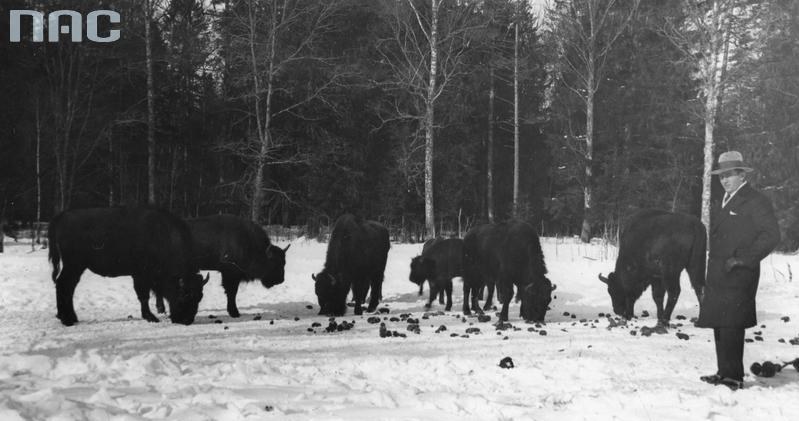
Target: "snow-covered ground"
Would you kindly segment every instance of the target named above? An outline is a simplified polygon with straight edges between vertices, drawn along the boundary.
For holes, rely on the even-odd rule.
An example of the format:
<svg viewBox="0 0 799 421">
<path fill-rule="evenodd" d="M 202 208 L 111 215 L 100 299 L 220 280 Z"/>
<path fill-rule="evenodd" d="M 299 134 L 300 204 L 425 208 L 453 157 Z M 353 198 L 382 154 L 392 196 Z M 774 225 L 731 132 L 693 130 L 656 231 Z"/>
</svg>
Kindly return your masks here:
<svg viewBox="0 0 799 421">
<path fill-rule="evenodd" d="M 87 272 L 76 289 L 75 306 L 80 323 L 66 328 L 55 318 L 55 295 L 45 251 L 7 242 L 0 266 L 0 420 L 129 420 L 152 419 L 195 420 L 333 420 L 494 420 L 515 419 L 554 420 L 796 420 L 799 414 L 799 374 L 790 366 L 770 380 L 747 375 L 744 390 L 735 392 L 700 382 L 698 376 L 716 372 L 711 330 L 694 328 L 689 320 L 699 309 L 686 275 L 672 322 L 676 324 L 667 334 L 642 336 L 641 327 L 655 325 L 654 315 L 634 320 L 626 327 L 609 328 L 609 319 L 598 314 L 611 312 L 609 296 L 596 275 L 613 269 L 616 250 L 608 245 L 583 245 L 572 240 L 542 240 L 551 280 L 558 286 L 546 324 L 536 327 L 518 319 L 518 303 L 511 306 L 512 329 L 497 332 L 492 321 L 482 323 L 460 315 L 462 284 L 456 280 L 453 311 L 438 315 L 438 304 L 425 319 L 424 300 L 408 280 L 409 260 L 421 251 L 421 244 L 392 244 L 381 305 L 391 311 L 381 316 L 389 329 L 405 333 L 407 337 L 380 338 L 378 325 L 367 322 L 372 315 L 339 317 L 336 322 L 355 322 L 352 329 L 328 334 L 329 319 L 318 315 L 311 274 L 322 268 L 326 244 L 296 239 L 287 254 L 286 283 L 267 290 L 257 283 L 243 285 L 238 294 L 241 319 L 228 318 L 218 274 L 212 273 L 196 322 L 191 326 L 173 325 L 165 318 L 157 325 L 141 320 L 130 278 L 102 278 Z M 799 266 L 799 256 L 771 255 L 764 261 L 758 301 L 760 326 L 747 331 L 747 338 L 762 338 L 746 345 L 745 365 L 764 360 L 787 361 L 799 357 L 799 347 L 787 342 L 799 335 L 799 282 L 793 282 L 791 272 Z M 636 314 L 656 312 L 648 291 L 636 304 Z M 407 314 L 420 321 L 421 333 L 407 331 Z M 511 357 L 516 367 L 508 370 L 497 366 L 503 357 Z M 466 328 L 478 328 L 480 332 L 466 335 Z"/>
</svg>

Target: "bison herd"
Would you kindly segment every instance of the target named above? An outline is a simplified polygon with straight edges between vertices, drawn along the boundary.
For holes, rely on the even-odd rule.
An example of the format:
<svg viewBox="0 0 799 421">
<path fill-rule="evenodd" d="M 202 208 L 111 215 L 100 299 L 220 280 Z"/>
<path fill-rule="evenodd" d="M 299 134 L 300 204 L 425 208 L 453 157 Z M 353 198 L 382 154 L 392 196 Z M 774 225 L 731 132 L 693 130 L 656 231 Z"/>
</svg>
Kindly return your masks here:
<svg viewBox="0 0 799 421">
<path fill-rule="evenodd" d="M 227 214 L 184 220 L 164 210 L 147 207 L 117 207 L 68 210 L 54 217 L 49 226 L 49 258 L 53 267 L 52 278 L 56 288 L 57 318 L 69 327 L 78 321 L 73 304 L 73 294 L 82 274 L 86 269 L 105 277 L 132 276 L 143 319 L 154 323 L 160 320 L 150 311 L 149 300 L 151 292 L 155 295 L 157 311 L 164 313 L 167 300 L 171 322 L 188 325 L 194 322 L 208 277 L 200 276 L 200 270 L 220 271 L 230 317 L 240 317 L 235 298 L 240 282 L 258 280 L 267 288 L 283 283 L 287 249 L 273 245 L 264 230 L 254 223 Z M 537 232 L 529 223 L 513 220 L 508 222 L 479 225 L 469 230 L 463 238 L 435 238 L 424 243 L 422 254 L 411 259 L 409 280 L 420 286 L 419 295 L 423 293 L 423 282 L 428 281 L 430 294 L 425 307 L 430 308 L 437 297 L 448 312 L 452 306 L 453 277 L 463 279 L 463 314 L 468 315 L 491 308 L 495 289 L 500 304 L 499 323 L 508 321 L 509 304 L 514 297 L 520 302 L 520 317 L 526 321 L 543 322 L 555 287 L 547 277 L 547 269 Z M 622 230 L 615 271 L 600 279 L 607 284 L 614 311 L 625 318 L 633 317 L 633 304 L 651 284 L 659 323 L 667 323 L 680 292 L 679 275 L 686 268 L 697 296 L 701 296 L 704 282 L 705 229 L 698 219 L 687 215 L 646 209 L 632 216 Z M 348 295 L 352 292 L 355 315 L 361 315 L 368 296 L 367 313 L 375 312 L 382 297 L 382 286 L 390 243 L 386 226 L 346 213 L 337 219 L 330 237 L 323 269 L 312 277 L 321 315 L 340 316 L 346 313 Z M 477 302 L 487 293 L 483 309 Z M 668 297 L 664 310 L 663 299 L 667 291 Z"/>
</svg>

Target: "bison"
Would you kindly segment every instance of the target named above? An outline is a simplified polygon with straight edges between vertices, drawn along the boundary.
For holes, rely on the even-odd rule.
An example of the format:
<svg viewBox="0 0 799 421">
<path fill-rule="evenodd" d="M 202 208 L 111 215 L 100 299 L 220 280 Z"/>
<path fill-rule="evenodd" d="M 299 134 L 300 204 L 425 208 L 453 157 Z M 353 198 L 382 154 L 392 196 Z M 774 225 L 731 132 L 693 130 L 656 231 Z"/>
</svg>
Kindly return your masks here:
<svg viewBox="0 0 799 421">
<path fill-rule="evenodd" d="M 374 312 L 381 298 L 383 277 L 390 243 L 387 229 L 378 222 L 366 220 L 346 213 L 337 219 L 330 237 L 323 271 L 311 277 L 315 282 L 315 290 L 320 308 L 319 314 L 338 316 L 344 315 L 346 311 L 346 298 L 351 288 L 355 303 L 355 315 L 363 314 L 362 305 L 371 287 L 371 296 L 367 311 Z"/>
<path fill-rule="evenodd" d="M 272 244 L 266 232 L 259 226 L 251 222 L 232 215 L 216 215 L 187 220 L 194 241 L 195 259 L 200 269 L 217 271 L 221 273 L 223 286 L 227 299 L 227 311 L 230 316 L 236 318 L 241 316 L 236 304 L 237 292 L 241 281 L 251 281 L 258 279 L 266 289 L 284 282 L 285 254 L 289 247 L 281 248 Z M 157 310 L 163 313 L 163 304 L 157 296 Z"/>
<path fill-rule="evenodd" d="M 644 209 L 633 214 L 623 228 L 620 237 L 615 270 L 606 277 L 599 275 L 599 279 L 606 284 L 611 299 L 614 312 L 627 319 L 632 319 L 634 304 L 651 283 L 653 298 L 657 308 L 658 325 L 667 325 L 680 293 L 680 274 L 685 268 L 698 299 L 700 300 L 705 283 L 706 229 L 699 219 L 690 215 L 653 209 Z M 665 292 L 669 293 L 664 310 L 663 301 Z"/>
<path fill-rule="evenodd" d="M 422 254 L 413 258 L 411 262 L 409 279 L 420 286 L 420 296 L 423 283 L 426 279 L 430 286 L 430 295 L 425 307 L 430 308 L 436 296 L 442 301 L 442 295 L 446 291 L 446 303 L 445 310 L 449 311 L 452 306 L 452 278 L 462 274 L 463 240 L 456 238 L 440 239 L 428 241 L 423 248 Z"/>
<path fill-rule="evenodd" d="M 53 267 L 52 278 L 56 286 L 57 316 L 65 326 L 71 326 L 78 321 L 73 304 L 74 291 L 83 272 L 88 269 L 97 274 L 106 277 L 131 276 L 140 305 L 142 318 L 151 322 L 159 322 L 158 318 L 151 313 L 148 302 L 151 289 L 169 302 L 171 322 L 188 325 L 193 322 L 203 295 L 202 290 L 208 278 L 203 279 L 193 258 L 191 234 L 186 222 L 162 209 L 116 207 L 68 210 L 55 216 L 50 223 L 48 232 L 49 246 L 49 258 Z"/>
<path fill-rule="evenodd" d="M 480 225 L 471 229 L 464 238 L 464 298 L 463 311 L 465 315 L 471 314 L 470 305 L 477 313 L 483 313 L 478 306 L 476 292 L 486 285 L 496 285 L 498 298 L 501 303 L 500 322 L 507 321 L 509 304 L 514 295 L 513 285 L 517 287 L 521 302 L 520 315 L 525 321 L 543 321 L 551 299 L 552 283 L 546 276 L 547 271 L 539 239 L 535 230 L 530 224 L 519 221 L 510 221 L 505 223 Z"/>
</svg>

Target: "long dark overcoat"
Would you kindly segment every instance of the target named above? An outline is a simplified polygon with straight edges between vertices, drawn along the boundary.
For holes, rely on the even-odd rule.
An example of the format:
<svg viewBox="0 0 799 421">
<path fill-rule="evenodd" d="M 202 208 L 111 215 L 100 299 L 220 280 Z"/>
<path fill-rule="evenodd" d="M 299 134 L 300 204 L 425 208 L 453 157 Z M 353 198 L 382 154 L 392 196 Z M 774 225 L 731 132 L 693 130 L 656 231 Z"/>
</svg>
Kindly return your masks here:
<svg viewBox="0 0 799 421">
<path fill-rule="evenodd" d="M 715 206 L 711 220 L 709 255 L 704 298 L 700 306 L 700 312 L 697 326 L 703 327 L 748 328 L 756 325 L 756 296 L 760 272 L 760 261 L 768 255 L 776 246 L 780 238 L 779 229 L 770 200 L 766 196 L 745 184 L 739 190 L 723 209 L 720 203 Z M 725 263 L 732 257 L 740 259 L 744 265 L 734 267 L 728 272 L 725 268 Z"/>
</svg>

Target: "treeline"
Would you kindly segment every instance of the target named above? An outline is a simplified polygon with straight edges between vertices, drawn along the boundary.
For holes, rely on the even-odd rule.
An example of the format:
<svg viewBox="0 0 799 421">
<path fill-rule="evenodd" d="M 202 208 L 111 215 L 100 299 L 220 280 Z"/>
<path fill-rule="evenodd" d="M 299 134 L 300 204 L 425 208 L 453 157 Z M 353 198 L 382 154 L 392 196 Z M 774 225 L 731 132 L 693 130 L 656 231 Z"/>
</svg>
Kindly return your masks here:
<svg viewBox="0 0 799 421">
<path fill-rule="evenodd" d="M 39 1 L 7 0 L 0 4 L 0 209 L 7 220 L 47 220 L 61 209 L 153 202 L 185 217 L 230 212 L 266 224 L 327 226 L 343 212 L 356 212 L 422 237 L 434 231 L 457 232 L 488 218 L 501 220 L 515 214 L 548 235 L 614 235 L 621 220 L 634 209 L 652 206 L 700 215 L 707 113 L 701 65 L 676 35 L 693 35 L 693 14 L 728 6 L 732 17 L 757 16 L 750 19 L 728 19 L 720 31 L 727 59 L 712 128 L 716 153 L 737 148 L 757 171 L 753 182 L 770 195 L 779 214 L 785 249 L 799 247 L 799 73 L 799 3 L 791 1 L 661 1 L 619 2 L 599 0 L 552 1 L 547 12 L 517 0 L 456 1 L 452 0 L 155 0 Z M 120 12 L 121 22 L 99 30 L 120 29 L 121 39 L 112 43 L 70 42 L 67 34 L 54 42 L 33 42 L 31 19 L 22 19 L 22 42 L 9 42 L 10 9 L 49 11 L 68 9 L 86 13 L 103 8 Z M 597 48 L 595 79 L 588 85 L 580 44 Z M 606 12 L 605 27 L 592 26 L 590 10 Z M 599 28 L 590 44 L 581 28 Z M 732 38 L 735 29 L 749 38 Z M 714 179 L 713 198 L 721 195 Z"/>
</svg>

